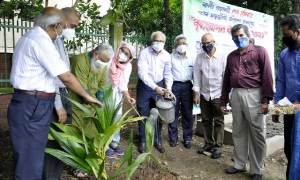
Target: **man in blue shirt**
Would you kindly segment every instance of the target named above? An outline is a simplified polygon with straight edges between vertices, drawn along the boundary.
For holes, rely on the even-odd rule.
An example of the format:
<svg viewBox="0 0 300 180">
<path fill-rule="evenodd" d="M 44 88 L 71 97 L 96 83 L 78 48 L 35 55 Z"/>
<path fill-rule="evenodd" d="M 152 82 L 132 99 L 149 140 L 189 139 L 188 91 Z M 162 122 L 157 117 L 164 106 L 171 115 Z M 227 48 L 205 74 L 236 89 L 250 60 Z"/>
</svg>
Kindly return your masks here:
<svg viewBox="0 0 300 180">
<path fill-rule="evenodd" d="M 299 53 L 300 45 L 300 37 L 299 39 L 300 31 L 300 15 L 292 14 L 283 19 L 281 22 L 282 32 L 283 36 L 282 41 L 288 47 L 282 51 L 280 56 L 277 79 L 275 99 L 275 103 L 277 104 L 279 100 L 284 99 L 282 98 L 287 97 L 289 101 L 293 103 L 297 102 L 300 103 L 300 51 Z M 287 170 L 286 175 L 288 180 L 291 158 L 291 134 L 293 126 L 295 115 L 284 115 L 284 136 L 285 140 L 284 149 L 285 154 L 288 160 Z"/>
</svg>

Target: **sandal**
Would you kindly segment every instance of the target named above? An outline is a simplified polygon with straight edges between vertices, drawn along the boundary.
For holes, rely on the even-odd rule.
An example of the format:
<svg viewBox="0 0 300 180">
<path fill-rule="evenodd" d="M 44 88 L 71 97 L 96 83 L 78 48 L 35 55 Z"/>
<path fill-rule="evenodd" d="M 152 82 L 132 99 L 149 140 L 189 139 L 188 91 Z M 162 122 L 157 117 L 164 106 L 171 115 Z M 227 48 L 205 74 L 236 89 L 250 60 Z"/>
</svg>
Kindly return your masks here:
<svg viewBox="0 0 300 180">
<path fill-rule="evenodd" d="M 72 175 L 76 177 L 77 178 L 87 178 L 89 176 L 88 173 L 85 172 L 78 169 L 72 168 L 71 171 Z"/>
</svg>

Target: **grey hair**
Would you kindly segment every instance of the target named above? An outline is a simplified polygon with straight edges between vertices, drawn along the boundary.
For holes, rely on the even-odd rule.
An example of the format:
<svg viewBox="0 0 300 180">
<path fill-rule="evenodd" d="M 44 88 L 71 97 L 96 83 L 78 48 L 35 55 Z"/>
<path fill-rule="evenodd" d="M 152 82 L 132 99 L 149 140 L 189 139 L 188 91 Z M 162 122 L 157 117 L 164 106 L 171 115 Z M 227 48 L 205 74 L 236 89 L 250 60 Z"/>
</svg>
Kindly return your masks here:
<svg viewBox="0 0 300 180">
<path fill-rule="evenodd" d="M 157 34 L 161 34 L 166 42 L 166 37 L 164 33 L 160 31 L 155 31 L 157 32 L 153 32 L 151 35 L 150 40 L 152 41 Z"/>
<path fill-rule="evenodd" d="M 176 36 L 174 41 L 175 47 L 177 45 L 179 40 L 183 39 L 187 40 L 186 36 L 183 34 L 179 34 L 181 35 Z"/>
<path fill-rule="evenodd" d="M 46 14 L 42 13 L 45 11 L 41 11 L 34 19 L 34 26 L 38 26 L 44 29 L 44 30 L 48 30 L 50 27 L 58 23 L 60 24 L 62 23 L 62 19 L 60 15 L 58 14 Z"/>
<path fill-rule="evenodd" d="M 61 10 L 66 16 L 68 18 L 74 14 L 76 14 L 79 19 L 78 13 L 77 15 L 77 11 L 70 7 L 64 7 L 66 8 L 62 8 Z"/>
<path fill-rule="evenodd" d="M 108 53 L 107 54 L 110 58 L 110 59 L 112 58 L 114 54 L 114 50 L 113 50 L 112 46 L 107 43 L 103 43 L 101 44 L 94 49 L 94 50 L 98 52 L 99 56 L 100 55 L 104 53 Z"/>
<path fill-rule="evenodd" d="M 250 34 L 249 30 L 247 26 L 242 24 L 236 24 L 236 26 L 235 24 L 231 30 L 231 34 L 233 38 L 233 34 L 240 29 L 243 28 L 244 31 L 246 35 L 250 35 Z"/>
</svg>

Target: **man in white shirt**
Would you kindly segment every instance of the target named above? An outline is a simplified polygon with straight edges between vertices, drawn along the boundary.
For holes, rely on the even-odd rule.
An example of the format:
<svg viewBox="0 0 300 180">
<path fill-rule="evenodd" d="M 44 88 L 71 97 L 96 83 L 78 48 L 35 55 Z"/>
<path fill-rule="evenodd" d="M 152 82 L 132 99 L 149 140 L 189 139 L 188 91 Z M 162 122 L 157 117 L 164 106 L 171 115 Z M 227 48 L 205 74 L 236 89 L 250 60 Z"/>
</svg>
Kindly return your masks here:
<svg viewBox="0 0 300 180">
<path fill-rule="evenodd" d="M 177 144 L 178 138 L 178 123 L 179 111 L 181 111 L 181 117 L 183 133 L 184 147 L 188 149 L 191 147 L 191 143 L 193 132 L 193 119 L 192 115 L 193 107 L 193 93 L 192 88 L 193 86 L 191 81 L 192 79 L 193 71 L 195 60 L 194 56 L 193 56 L 187 52 L 186 53 L 187 47 L 186 37 L 182 34 L 176 37 L 174 41 L 175 47 L 175 51 L 171 55 L 171 60 L 173 80 L 172 91 L 176 98 L 175 116 L 175 120 L 169 125 L 168 129 L 170 140 L 170 146 L 174 148 Z"/>
<path fill-rule="evenodd" d="M 220 148 L 222 147 L 224 134 L 224 118 L 223 114 L 220 109 L 220 100 L 222 88 L 223 78 L 225 70 L 227 60 L 227 56 L 219 49 L 215 48 L 215 42 L 212 34 L 208 33 L 203 35 L 202 39 L 203 49 L 205 51 L 198 55 L 195 63 L 194 80 L 194 103 L 199 105 L 199 92 L 201 93 L 200 102 L 203 129 L 204 131 L 205 145 L 198 150 L 198 153 L 201 154 L 207 151 L 212 151 L 212 155 L 211 157 L 215 159 L 220 157 L 222 152 Z"/>
<path fill-rule="evenodd" d="M 61 35 L 62 31 L 65 26 L 65 16 L 61 11 L 52 7 L 44 9 L 35 19 L 34 28 L 23 35 L 18 42 L 14 50 L 11 77 L 10 81 L 14 88 L 14 94 L 8 108 L 8 119 L 10 131 L 10 138 L 12 143 L 13 155 L 15 167 L 14 179 L 41 179 L 42 175 L 44 155 L 47 141 L 50 122 L 50 117 L 53 111 L 56 84 L 55 83 L 55 77 L 59 77 L 62 82 L 69 88 L 73 90 L 91 103 L 96 103 L 101 106 L 103 105 L 97 100 L 91 97 L 82 87 L 77 79 L 69 71 L 67 67 L 60 58 L 59 54 L 56 49 L 52 41 Z"/>
<path fill-rule="evenodd" d="M 69 97 L 69 94 L 65 85 L 60 81 L 58 77 L 56 77 L 56 95 L 54 104 L 54 108 L 53 112 L 51 116 L 51 122 L 54 122 L 64 124 L 71 124 L 72 117 L 72 113 L 71 102 L 64 97 Z M 68 41 L 73 39 L 75 36 L 75 29 L 79 23 L 79 17 L 76 11 L 73 8 L 67 7 L 61 10 L 67 18 L 66 25 L 66 29 L 63 29 L 62 36 L 53 41 L 56 48 L 59 53 L 60 57 L 68 68 L 70 71 L 70 63 L 68 54 L 67 50 L 64 45 L 64 40 Z M 61 175 L 62 171 L 64 167 L 64 163 L 55 157 L 51 155 L 46 153 L 44 159 L 44 163 L 42 179 L 44 180 L 53 179 L 59 179 Z M 62 149 L 58 143 L 54 140 L 47 141 L 47 148 Z M 51 127 L 58 131 L 61 131 L 55 125 L 51 123 L 50 126 Z"/>
<path fill-rule="evenodd" d="M 150 109 L 155 107 L 155 100 L 161 98 L 161 95 L 164 95 L 164 91 L 171 90 L 173 81 L 172 77 L 171 68 L 171 61 L 170 55 L 164 48 L 166 37 L 162 32 L 158 31 L 152 33 L 151 38 L 151 46 L 144 49 L 140 52 L 138 60 L 138 70 L 139 80 L 137 86 L 137 104 L 138 110 L 140 115 L 149 117 L 150 113 Z M 147 120 L 143 120 L 138 122 L 139 126 L 139 132 L 140 144 L 138 149 L 140 153 L 146 152 L 145 122 Z M 160 152 L 164 154 L 165 150 L 161 142 L 161 134 L 162 124 L 158 122 L 155 133 L 155 148 Z M 166 88 L 164 88 L 163 80 L 165 80 Z"/>
</svg>

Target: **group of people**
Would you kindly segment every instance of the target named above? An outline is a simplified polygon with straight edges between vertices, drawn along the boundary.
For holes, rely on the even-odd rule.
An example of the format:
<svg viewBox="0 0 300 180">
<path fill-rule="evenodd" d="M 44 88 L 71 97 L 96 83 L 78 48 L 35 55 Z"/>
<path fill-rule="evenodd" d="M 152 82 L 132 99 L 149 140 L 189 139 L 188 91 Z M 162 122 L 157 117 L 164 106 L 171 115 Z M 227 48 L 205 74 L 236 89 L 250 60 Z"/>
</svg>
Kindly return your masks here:
<svg viewBox="0 0 300 180">
<path fill-rule="evenodd" d="M 137 85 L 137 94 L 136 99 L 132 98 L 128 92 L 128 84 L 132 69 L 131 62 L 136 55 L 135 48 L 126 42 L 121 42 L 115 53 L 111 45 L 104 43 L 99 45 L 92 51 L 77 55 L 70 63 L 67 51 L 64 45 L 64 40 L 72 40 L 75 36 L 75 29 L 79 23 L 79 16 L 73 8 L 64 8 L 60 10 L 53 7 L 47 7 L 36 16 L 33 29 L 24 34 L 18 42 L 14 50 L 11 83 L 14 88 L 14 94 L 8 109 L 8 117 L 15 167 L 14 179 L 45 179 L 50 180 L 59 179 L 65 164 L 49 154 L 45 154 L 45 147 L 58 149 L 61 147 L 54 141 L 48 141 L 49 127 L 56 128 L 50 122 L 58 122 L 64 124 L 73 124 L 84 128 L 93 137 L 97 132 L 92 122 L 84 119 L 85 113 L 71 103 L 64 97 L 69 97 L 90 109 L 92 103 L 102 107 L 104 91 L 107 84 L 111 82 L 117 105 L 124 99 L 132 105 L 137 104 L 138 111 L 141 116 L 149 116 L 151 108 L 155 107 L 155 101 L 163 96 L 168 96 L 168 91 L 172 92 L 176 98 L 175 119 L 168 127 L 169 139 L 169 145 L 175 148 L 178 144 L 178 120 L 181 115 L 183 134 L 183 144 L 185 148 L 190 149 L 193 132 L 193 119 L 192 114 L 193 104 L 200 104 L 204 133 L 205 145 L 198 150 L 199 155 L 207 151 L 212 153 L 211 157 L 215 159 L 221 157 L 224 132 L 224 114 L 226 114 L 226 104 L 230 102 L 233 116 L 234 166 L 226 170 L 227 174 L 232 174 L 247 171 L 247 161 L 250 160 L 250 172 L 254 174 L 253 179 L 261 179 L 265 168 L 264 162 L 266 151 L 266 129 L 265 120 L 269 101 L 273 100 L 273 80 L 269 57 L 265 48 L 253 44 L 250 40 L 250 34 L 247 26 L 240 24 L 235 25 L 231 31 L 232 39 L 238 48 L 228 55 L 223 52 L 221 48 L 215 46 L 216 41 L 211 33 L 202 35 L 201 43 L 203 52 L 196 56 L 187 52 L 187 38 L 182 34 L 177 36 L 174 41 L 174 51 L 170 55 L 164 48 L 166 37 L 161 31 L 153 32 L 150 38 L 151 45 L 139 53 L 137 62 L 139 79 Z M 276 88 L 275 103 L 286 97 L 292 102 L 299 102 L 300 96 L 297 90 L 299 71 L 297 67 L 297 54 L 300 47 L 300 15 L 291 15 L 282 20 L 283 43 L 288 47 L 281 54 Z M 291 155 L 290 140 L 294 117 L 286 115 L 284 119 L 285 127 L 285 152 L 289 162 L 287 172 L 288 177 Z M 120 133 L 116 132 L 106 152 L 107 158 L 113 158 L 117 155 L 124 155 L 124 151 L 119 147 Z M 146 152 L 145 119 L 138 122 L 139 128 L 139 143 L 138 151 L 142 153 Z M 161 134 L 162 125 L 158 120 L 155 130 L 154 146 L 159 152 L 164 153 Z M 73 173 L 79 177 L 87 176 L 84 172 L 75 169 Z M 121 108 L 115 120 L 119 119 L 123 113 Z"/>
</svg>

